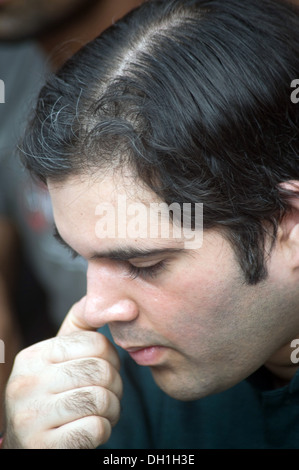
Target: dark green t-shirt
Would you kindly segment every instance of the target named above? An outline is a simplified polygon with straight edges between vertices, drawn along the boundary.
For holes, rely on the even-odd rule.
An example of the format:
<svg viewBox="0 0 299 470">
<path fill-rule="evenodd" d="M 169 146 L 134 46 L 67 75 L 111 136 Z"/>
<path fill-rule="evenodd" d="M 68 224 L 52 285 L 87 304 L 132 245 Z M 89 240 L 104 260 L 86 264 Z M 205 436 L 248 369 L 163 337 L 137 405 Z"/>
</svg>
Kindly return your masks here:
<svg viewBox="0 0 299 470">
<path fill-rule="evenodd" d="M 122 375 L 124 383 L 124 393 L 121 405 L 122 411 L 120 420 L 113 430 L 110 440 L 101 448 L 110 449 L 290 449 L 299 448 L 299 375 L 298 372 L 288 386 L 278 389 L 269 389 L 267 371 L 262 368 L 250 377 L 227 391 L 192 402 L 180 402 L 169 397 L 157 387 L 148 368 L 137 366 L 126 353 L 120 352 L 122 359 Z"/>
</svg>

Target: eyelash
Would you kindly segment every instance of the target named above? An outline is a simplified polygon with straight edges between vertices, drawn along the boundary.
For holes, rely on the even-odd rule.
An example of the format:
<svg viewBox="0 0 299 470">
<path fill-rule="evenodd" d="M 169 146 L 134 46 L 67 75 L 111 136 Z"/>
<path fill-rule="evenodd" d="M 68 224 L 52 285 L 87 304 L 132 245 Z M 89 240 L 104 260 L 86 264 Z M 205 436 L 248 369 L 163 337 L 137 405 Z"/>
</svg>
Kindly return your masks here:
<svg viewBox="0 0 299 470">
<path fill-rule="evenodd" d="M 166 264 L 167 264 L 165 260 L 163 260 L 152 266 L 144 267 L 137 267 L 131 264 L 129 264 L 128 271 L 129 275 L 132 279 L 136 279 L 138 277 L 145 279 L 149 278 L 153 279 L 159 275 L 161 271 L 162 271 L 166 269 Z"/>
</svg>

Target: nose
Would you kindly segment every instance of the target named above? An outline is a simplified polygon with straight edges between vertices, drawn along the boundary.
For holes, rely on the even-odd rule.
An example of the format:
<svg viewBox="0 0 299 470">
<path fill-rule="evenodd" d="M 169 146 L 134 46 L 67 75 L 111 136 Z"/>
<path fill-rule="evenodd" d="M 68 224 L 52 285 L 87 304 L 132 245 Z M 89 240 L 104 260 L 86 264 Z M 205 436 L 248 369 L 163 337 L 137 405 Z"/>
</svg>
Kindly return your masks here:
<svg viewBox="0 0 299 470">
<path fill-rule="evenodd" d="M 88 294 L 86 298 L 85 309 L 85 320 L 87 324 L 94 328 L 99 328 L 109 323 L 116 322 L 129 322 L 134 320 L 138 315 L 138 311 L 136 303 L 132 299 L 121 298 L 112 300 L 107 298 L 106 294 L 104 298 L 101 296 L 96 296 Z"/>
<path fill-rule="evenodd" d="M 137 302 L 133 299 L 132 292 L 129 296 L 128 279 L 123 278 L 114 270 L 107 268 L 97 268 L 89 267 L 87 278 L 87 291 L 84 315 L 87 323 L 94 328 L 99 328 L 108 323 L 117 322 L 130 322 L 137 318 L 139 312 Z"/>
</svg>

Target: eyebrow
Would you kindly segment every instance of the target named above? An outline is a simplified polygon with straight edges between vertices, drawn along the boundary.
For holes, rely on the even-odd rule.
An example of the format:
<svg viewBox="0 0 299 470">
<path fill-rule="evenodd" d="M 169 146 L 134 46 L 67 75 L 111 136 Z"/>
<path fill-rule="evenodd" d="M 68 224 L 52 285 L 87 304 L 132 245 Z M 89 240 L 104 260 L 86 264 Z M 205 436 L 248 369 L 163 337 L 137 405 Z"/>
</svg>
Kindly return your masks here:
<svg viewBox="0 0 299 470">
<path fill-rule="evenodd" d="M 142 258 L 152 256 L 159 254 L 178 253 L 186 252 L 184 248 L 165 247 L 159 248 L 130 247 L 125 246 L 123 247 L 119 247 L 101 252 L 97 252 L 93 254 L 88 258 L 91 260 L 105 258 L 116 261 L 125 261 L 136 258 Z M 54 226 L 54 230 L 53 234 L 55 239 L 63 246 L 71 252 L 73 257 L 80 256 L 61 236 L 56 226 Z"/>
</svg>

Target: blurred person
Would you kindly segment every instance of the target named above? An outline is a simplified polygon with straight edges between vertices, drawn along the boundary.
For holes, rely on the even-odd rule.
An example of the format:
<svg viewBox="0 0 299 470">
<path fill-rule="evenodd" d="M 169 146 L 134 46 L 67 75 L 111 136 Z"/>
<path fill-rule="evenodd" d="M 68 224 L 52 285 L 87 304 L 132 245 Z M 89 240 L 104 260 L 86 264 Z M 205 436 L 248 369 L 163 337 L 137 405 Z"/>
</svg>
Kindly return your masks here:
<svg viewBox="0 0 299 470">
<path fill-rule="evenodd" d="M 35 114 L 25 135 L 22 147 L 24 164 L 49 190 L 53 206 L 57 240 L 77 257 L 87 260 L 87 294 L 71 308 L 56 337 L 37 343 L 18 354 L 7 388 L 5 448 L 104 448 L 117 449 L 298 448 L 299 420 L 298 336 L 299 332 L 299 135 L 299 107 L 291 101 L 291 83 L 299 74 L 299 10 L 279 0 L 150 0 L 79 51 L 47 82 L 39 97 Z M 191 205 L 192 234 L 202 229 L 197 225 L 195 203 L 203 203 L 203 245 L 187 249 L 185 236 L 150 237 L 147 215 L 152 203 Z M 147 230 L 145 236 L 129 236 L 130 221 L 119 208 L 118 197 L 145 209 L 141 222 Z M 111 230 L 106 237 L 102 209 L 110 207 L 112 219 L 104 219 Z M 163 229 L 163 217 L 157 227 Z"/>
<path fill-rule="evenodd" d="M 46 1 L 8 0 L 0 3 L 0 78 L 5 83 L 5 103 L 0 104 L 0 292 L 0 338 L 5 344 L 5 364 L 0 364 L 0 393 L 4 391 L 4 385 L 9 375 L 15 354 L 23 347 L 37 340 L 54 334 L 70 306 L 86 292 L 86 267 L 83 261 L 73 261 L 53 237 L 53 220 L 51 204 L 46 186 L 32 180 L 20 164 L 16 149 L 30 110 L 47 75 L 58 67 L 80 47 L 98 34 L 126 12 L 141 2 L 134 0 L 60 0 Z"/>
</svg>

